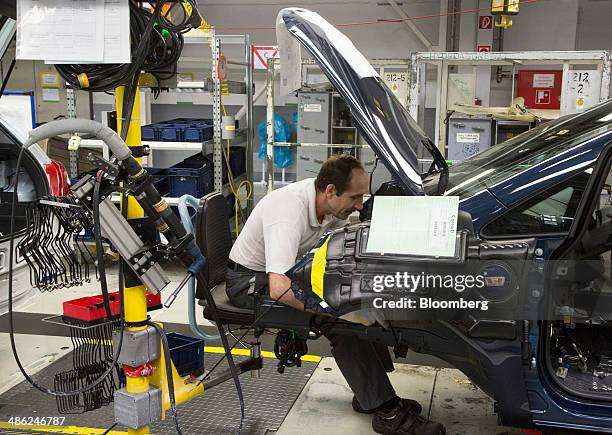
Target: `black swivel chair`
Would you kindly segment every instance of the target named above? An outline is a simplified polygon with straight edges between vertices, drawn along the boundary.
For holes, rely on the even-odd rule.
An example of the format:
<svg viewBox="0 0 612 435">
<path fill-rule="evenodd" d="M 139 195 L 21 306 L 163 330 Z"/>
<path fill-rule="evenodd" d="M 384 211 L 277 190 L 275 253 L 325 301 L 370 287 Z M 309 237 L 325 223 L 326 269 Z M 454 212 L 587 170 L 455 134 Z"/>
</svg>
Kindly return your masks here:
<svg viewBox="0 0 612 435">
<path fill-rule="evenodd" d="M 232 239 L 229 224 L 227 205 L 227 200 L 219 191 L 207 195 L 200 199 L 196 217 L 196 243 L 207 260 L 203 275 L 205 280 L 198 280 L 196 291 L 196 297 L 204 308 L 204 317 L 212 321 L 216 321 L 205 301 L 205 292 L 209 290 L 212 294 L 216 304 L 219 320 L 222 324 L 245 325 L 251 325 L 255 318 L 254 311 L 247 309 L 239 308 L 231 304 L 225 290 L 225 282 L 228 259 L 232 244 Z"/>
</svg>

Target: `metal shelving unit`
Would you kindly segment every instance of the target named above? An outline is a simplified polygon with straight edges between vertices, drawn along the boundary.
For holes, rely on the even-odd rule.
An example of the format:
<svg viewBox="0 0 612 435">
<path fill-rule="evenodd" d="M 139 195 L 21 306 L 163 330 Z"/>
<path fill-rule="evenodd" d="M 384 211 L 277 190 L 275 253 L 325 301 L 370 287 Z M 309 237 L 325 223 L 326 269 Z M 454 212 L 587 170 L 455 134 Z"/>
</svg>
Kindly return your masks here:
<svg viewBox="0 0 612 435">
<path fill-rule="evenodd" d="M 228 174 L 235 188 L 243 181 L 253 179 L 253 167 L 252 162 L 248 157 L 252 155 L 253 145 L 253 122 L 252 118 L 253 104 L 253 75 L 251 59 L 251 48 L 249 35 L 215 35 L 213 30 L 207 35 L 186 35 L 185 44 L 205 44 L 211 48 L 211 73 L 214 86 L 213 93 L 206 87 L 204 82 L 196 82 L 178 85 L 167 90 L 172 93 L 183 93 L 206 94 L 210 95 L 213 108 L 213 116 L 214 132 L 213 139 L 203 142 L 174 142 L 142 141 L 143 145 L 148 147 L 153 151 L 186 151 L 201 152 L 206 155 L 213 154 L 214 174 L 214 191 L 221 191 L 226 197 L 231 194 L 229 183 L 223 184 L 222 177 L 222 169 L 225 164 L 224 151 L 225 147 L 221 128 L 222 102 L 225 97 L 234 100 L 238 97 L 244 105 L 241 110 L 245 110 L 246 127 L 236 132 L 235 143 L 237 139 L 243 138 L 246 144 L 247 170 L 246 174 L 234 177 L 228 167 Z M 236 62 L 244 67 L 245 71 L 244 77 L 246 94 L 221 95 L 221 85 L 217 70 L 222 44 L 244 45 L 244 63 Z M 100 140 L 82 139 L 81 148 L 102 149 L 104 158 L 109 158 L 108 147 Z M 179 198 L 165 198 L 170 205 L 177 205 Z M 247 201 L 246 208 L 249 213 L 252 209 L 254 203 L 252 198 Z M 144 92 L 148 92 L 148 88 L 141 88 Z M 198 59 L 202 63 L 204 59 Z"/>
<path fill-rule="evenodd" d="M 573 66 L 586 66 L 601 73 L 601 79 L 599 83 L 599 102 L 604 101 L 611 97 L 612 69 L 612 51 L 601 50 L 599 51 L 540 51 L 518 52 L 416 52 L 411 55 L 411 69 L 409 77 L 409 112 L 419 125 L 423 126 L 427 76 L 427 66 L 435 66 L 437 70 L 436 119 L 436 132 L 434 141 L 442 153 L 446 153 L 447 141 L 447 124 L 446 119 L 449 106 L 449 75 L 453 67 L 471 68 L 474 72 L 477 66 L 504 66 L 512 70 L 511 77 L 515 76 L 516 68 L 551 66 L 562 67 L 563 75 L 561 97 L 561 115 L 571 113 L 568 103 L 567 92 Z M 515 94 L 513 77 L 512 84 L 512 90 L 508 103 L 512 104 Z"/>
<path fill-rule="evenodd" d="M 222 185 L 221 191 L 224 196 L 228 197 L 232 192 L 229 183 L 226 183 Z M 171 206 L 178 206 L 179 198 L 175 197 L 163 197 L 167 203 Z M 246 176 L 247 175 L 243 174 L 234 178 L 234 184 L 236 185 L 247 179 Z M 120 203 L 120 194 L 115 193 L 110 199 L 115 203 Z"/>
</svg>

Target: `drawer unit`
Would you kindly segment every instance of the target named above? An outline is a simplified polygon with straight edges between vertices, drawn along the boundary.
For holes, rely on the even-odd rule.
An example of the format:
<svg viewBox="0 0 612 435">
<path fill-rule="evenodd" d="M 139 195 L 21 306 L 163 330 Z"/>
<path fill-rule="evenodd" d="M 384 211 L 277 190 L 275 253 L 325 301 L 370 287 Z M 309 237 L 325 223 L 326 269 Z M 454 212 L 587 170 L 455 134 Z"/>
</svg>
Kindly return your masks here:
<svg viewBox="0 0 612 435">
<path fill-rule="evenodd" d="M 312 178 L 316 177 L 322 165 L 328 157 L 328 147 L 298 147 L 297 152 L 296 170 L 297 172 L 297 180 L 301 180 L 307 178 Z"/>
<path fill-rule="evenodd" d="M 331 138 L 330 135 L 330 93 L 305 93 L 303 92 L 298 94 L 298 115 L 297 138 L 298 143 L 329 143 Z"/>
</svg>

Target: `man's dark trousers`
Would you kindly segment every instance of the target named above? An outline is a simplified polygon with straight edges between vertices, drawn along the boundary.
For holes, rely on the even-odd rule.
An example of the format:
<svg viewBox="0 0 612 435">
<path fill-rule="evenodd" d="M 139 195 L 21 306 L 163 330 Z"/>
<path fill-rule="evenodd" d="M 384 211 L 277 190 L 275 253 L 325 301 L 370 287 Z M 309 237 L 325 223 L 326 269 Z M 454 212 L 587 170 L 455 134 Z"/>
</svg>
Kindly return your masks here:
<svg viewBox="0 0 612 435">
<path fill-rule="evenodd" d="M 387 373 L 393 370 L 393 364 L 387 347 L 380 344 L 367 341 L 354 336 L 348 336 L 329 333 L 325 335 L 329 340 L 332 347 L 332 353 L 342 373 L 362 408 L 366 410 L 374 409 L 395 397 L 395 392 L 389 380 Z M 228 268 L 226 280 L 226 291 L 233 305 L 242 308 L 254 309 L 254 301 L 253 294 L 256 289 L 260 293 L 269 294 L 268 287 L 268 279 L 266 273 L 252 271 L 245 268 Z"/>
</svg>

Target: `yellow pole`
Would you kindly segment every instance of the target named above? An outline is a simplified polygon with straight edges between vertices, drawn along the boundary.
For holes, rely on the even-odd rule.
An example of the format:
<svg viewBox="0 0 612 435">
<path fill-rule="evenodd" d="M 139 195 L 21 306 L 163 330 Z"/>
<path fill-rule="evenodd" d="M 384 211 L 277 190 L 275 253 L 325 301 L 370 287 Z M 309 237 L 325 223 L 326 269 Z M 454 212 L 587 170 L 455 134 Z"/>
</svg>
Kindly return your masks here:
<svg viewBox="0 0 612 435">
<path fill-rule="evenodd" d="M 141 322 L 147 320 L 146 288 L 142 285 L 124 288 L 124 316 L 126 322 Z M 126 144 L 130 147 L 138 147 L 142 145 L 141 140 L 141 133 L 139 88 L 137 87 L 128 133 L 126 139 Z M 149 377 L 126 377 L 126 388 L 128 393 L 142 393 L 148 391 L 149 387 Z M 124 115 L 122 112 L 125 87 L 124 86 L 116 88 L 116 94 L 117 122 L 118 132 L 121 132 Z M 134 197 L 128 196 L 128 211 L 127 216 L 128 220 L 134 219 L 144 218 L 144 212 Z M 128 435 L 141 435 L 150 434 L 150 429 L 148 425 L 138 429 L 128 429 Z M 139 330 L 145 328 L 145 326 L 128 328 L 130 330 Z M 142 158 L 137 158 L 140 164 L 142 162 Z"/>
</svg>

